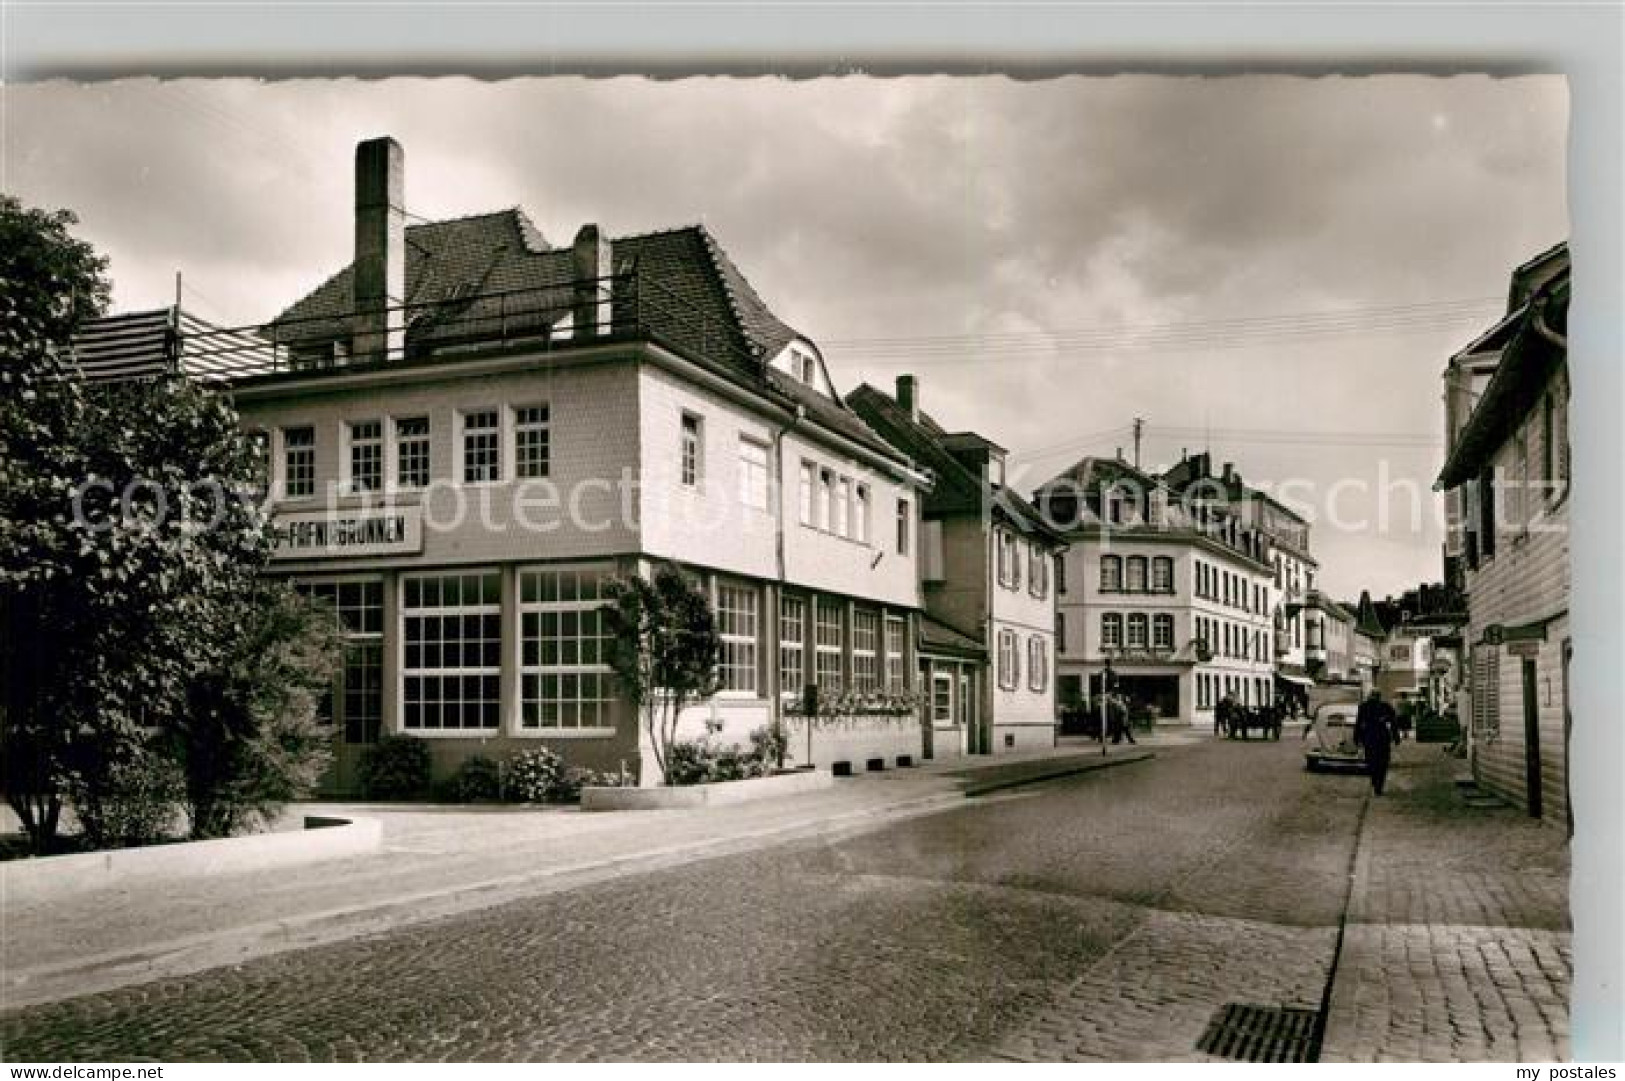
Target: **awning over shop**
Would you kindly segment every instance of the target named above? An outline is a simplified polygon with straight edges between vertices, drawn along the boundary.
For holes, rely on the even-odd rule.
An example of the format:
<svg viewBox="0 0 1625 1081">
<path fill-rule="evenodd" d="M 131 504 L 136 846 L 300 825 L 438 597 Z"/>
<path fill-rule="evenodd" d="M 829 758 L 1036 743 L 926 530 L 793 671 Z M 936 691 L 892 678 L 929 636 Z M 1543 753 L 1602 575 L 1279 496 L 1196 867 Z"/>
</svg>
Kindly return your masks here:
<svg viewBox="0 0 1625 1081">
<path fill-rule="evenodd" d="M 1315 683 L 1313 679 L 1277 672 L 1275 672 L 1275 678 L 1281 681 L 1306 688 L 1314 687 Z"/>
</svg>

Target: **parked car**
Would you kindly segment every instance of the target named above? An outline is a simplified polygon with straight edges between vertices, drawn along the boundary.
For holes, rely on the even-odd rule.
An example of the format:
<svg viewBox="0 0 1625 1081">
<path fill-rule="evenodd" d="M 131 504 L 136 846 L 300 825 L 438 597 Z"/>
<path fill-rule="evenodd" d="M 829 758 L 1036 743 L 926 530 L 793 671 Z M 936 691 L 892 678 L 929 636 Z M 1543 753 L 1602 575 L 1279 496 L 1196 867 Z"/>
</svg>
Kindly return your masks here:
<svg viewBox="0 0 1625 1081">
<path fill-rule="evenodd" d="M 1367 766 L 1362 750 L 1354 741 L 1355 721 L 1359 703 L 1355 701 L 1327 701 L 1313 707 L 1310 724 L 1305 735 L 1312 745 L 1306 753 L 1306 768 L 1311 772 L 1333 771 L 1366 772 Z"/>
</svg>

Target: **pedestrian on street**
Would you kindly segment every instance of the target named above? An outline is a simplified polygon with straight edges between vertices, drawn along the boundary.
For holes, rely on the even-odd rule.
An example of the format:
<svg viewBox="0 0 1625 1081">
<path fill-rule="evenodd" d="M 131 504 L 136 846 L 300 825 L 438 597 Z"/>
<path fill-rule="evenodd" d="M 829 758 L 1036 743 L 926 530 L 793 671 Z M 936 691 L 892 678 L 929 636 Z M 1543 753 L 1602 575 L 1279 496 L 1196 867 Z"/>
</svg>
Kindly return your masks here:
<svg viewBox="0 0 1625 1081">
<path fill-rule="evenodd" d="M 1108 700 L 1108 715 L 1110 719 L 1112 744 L 1120 744 L 1125 737 L 1130 744 L 1137 744 L 1132 734 L 1127 705 L 1120 695 L 1113 695 Z"/>
<path fill-rule="evenodd" d="M 1379 689 L 1373 688 L 1357 712 L 1354 734 L 1355 743 L 1363 749 L 1375 795 L 1382 795 L 1389 766 L 1392 745 L 1397 734 L 1398 719 L 1392 707 L 1383 701 Z"/>
</svg>

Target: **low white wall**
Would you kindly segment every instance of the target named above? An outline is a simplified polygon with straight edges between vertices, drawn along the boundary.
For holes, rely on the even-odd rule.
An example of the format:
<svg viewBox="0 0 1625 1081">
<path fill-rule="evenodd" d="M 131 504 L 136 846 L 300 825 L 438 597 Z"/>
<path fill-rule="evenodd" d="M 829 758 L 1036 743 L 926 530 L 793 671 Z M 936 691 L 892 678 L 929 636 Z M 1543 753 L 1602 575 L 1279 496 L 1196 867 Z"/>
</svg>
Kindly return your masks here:
<svg viewBox="0 0 1625 1081">
<path fill-rule="evenodd" d="M 8 861 L 0 864 L 0 880 L 7 905 L 32 904 L 115 885 L 161 881 L 182 887 L 185 879 L 330 860 L 377 851 L 382 843 L 382 823 L 372 818 L 343 819 L 306 816 L 304 830 Z"/>
<path fill-rule="evenodd" d="M 826 770 L 811 770 L 760 778 L 665 788 L 639 788 L 587 787 L 582 790 L 581 810 L 588 811 L 676 809 L 727 805 L 827 788 L 834 785 L 834 776 Z"/>
<path fill-rule="evenodd" d="M 1027 752 L 1054 748 L 1056 744 L 1058 725 L 1041 723 L 1035 724 L 994 724 L 992 736 L 993 742 L 992 750 L 993 754 Z"/>
<path fill-rule="evenodd" d="M 898 757 L 907 756 L 917 766 L 923 759 L 924 740 L 920 720 L 911 716 L 862 716 L 831 721 L 821 721 L 813 726 L 810 763 L 819 770 L 829 769 L 837 762 L 849 762 L 854 773 L 864 773 L 868 759 L 882 758 L 887 769 L 896 768 Z M 785 719 L 788 737 L 787 759 L 797 765 L 808 765 L 808 734 L 805 718 L 790 717 Z"/>
</svg>

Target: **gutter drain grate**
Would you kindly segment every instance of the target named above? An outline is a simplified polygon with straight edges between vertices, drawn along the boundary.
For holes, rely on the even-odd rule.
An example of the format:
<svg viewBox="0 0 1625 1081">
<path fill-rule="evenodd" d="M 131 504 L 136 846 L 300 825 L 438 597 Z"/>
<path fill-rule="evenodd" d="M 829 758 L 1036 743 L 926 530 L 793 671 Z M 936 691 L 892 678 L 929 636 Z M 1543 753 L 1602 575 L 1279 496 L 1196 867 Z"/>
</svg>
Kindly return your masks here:
<svg viewBox="0 0 1625 1081">
<path fill-rule="evenodd" d="M 1231 1003 L 1216 1012 L 1196 1046 L 1197 1050 L 1219 1057 L 1239 1061 L 1273 1063 L 1316 1062 L 1319 1054 L 1319 1011 L 1314 1009 L 1237 1004 Z"/>
</svg>

